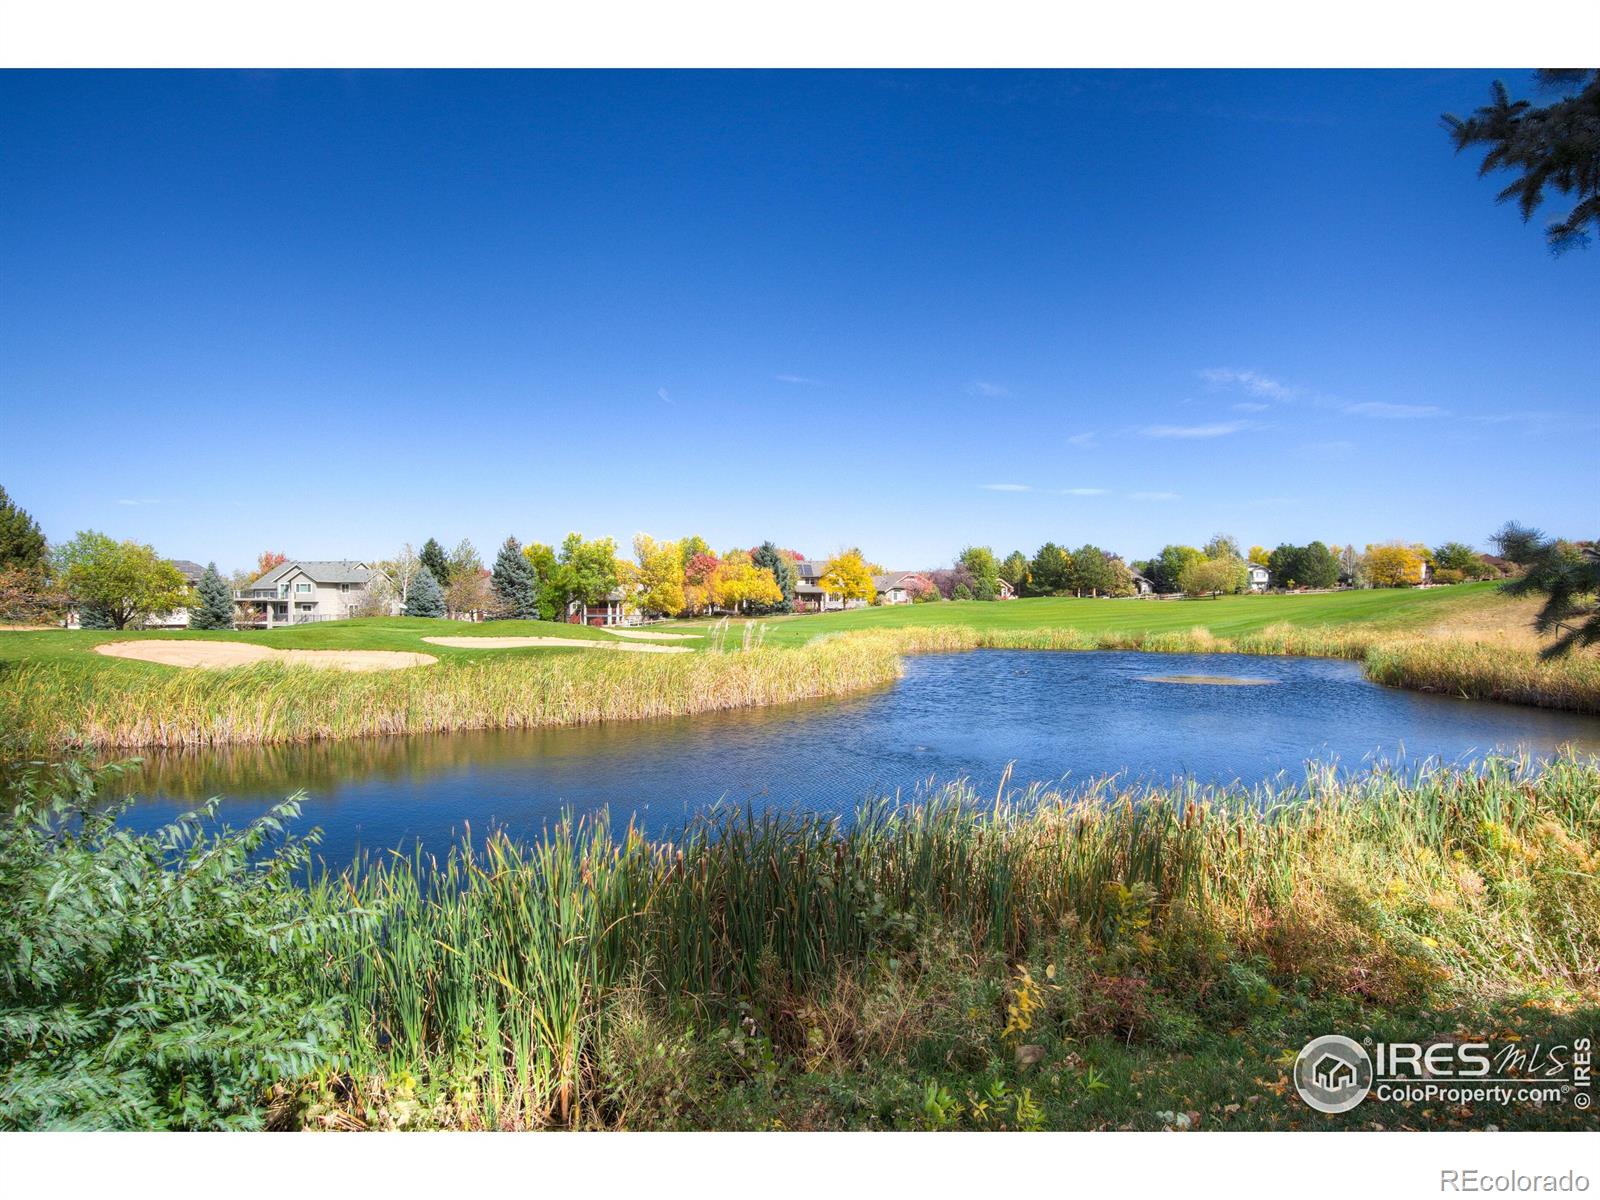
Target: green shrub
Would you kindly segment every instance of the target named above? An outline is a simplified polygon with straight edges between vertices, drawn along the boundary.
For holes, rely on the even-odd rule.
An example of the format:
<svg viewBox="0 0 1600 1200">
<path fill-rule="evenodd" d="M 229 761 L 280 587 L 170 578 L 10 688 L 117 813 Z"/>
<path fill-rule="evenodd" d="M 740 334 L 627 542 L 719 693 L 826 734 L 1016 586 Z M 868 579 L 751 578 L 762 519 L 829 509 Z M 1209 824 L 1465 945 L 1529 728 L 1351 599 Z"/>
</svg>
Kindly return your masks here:
<svg viewBox="0 0 1600 1200">
<path fill-rule="evenodd" d="M 358 919 L 350 912 L 308 919 L 304 894 L 290 876 L 306 862 L 310 841 L 284 838 L 284 825 L 298 815 L 298 803 L 285 802 L 243 830 L 207 832 L 212 810 L 190 814 L 151 834 L 136 835 L 117 825 L 119 810 L 96 806 L 99 779 L 120 769 L 32 765 L 16 770 L 8 789 L 16 805 L 0 823 L 0 1129 L 97 1129 L 256 1128 L 264 1123 L 268 1085 L 277 1079 L 302 1077 L 329 1066 L 338 1028 L 335 1006 L 307 994 L 319 938 Z"/>
</svg>

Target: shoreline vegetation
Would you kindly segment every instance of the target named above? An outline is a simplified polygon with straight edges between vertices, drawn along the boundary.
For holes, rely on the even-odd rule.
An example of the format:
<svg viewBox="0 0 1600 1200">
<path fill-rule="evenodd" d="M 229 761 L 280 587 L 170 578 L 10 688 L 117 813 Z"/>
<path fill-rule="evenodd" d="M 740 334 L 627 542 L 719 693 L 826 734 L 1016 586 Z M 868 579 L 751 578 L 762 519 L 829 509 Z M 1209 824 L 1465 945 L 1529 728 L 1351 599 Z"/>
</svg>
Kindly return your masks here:
<svg viewBox="0 0 1600 1200">
<path fill-rule="evenodd" d="M 144 837 L 121 831 L 93 800 L 95 773 L 71 766 L 35 773 L 14 790 L 32 800 L 0 827 L 0 940 L 34 948 L 24 970 L 0 976 L 0 1127 L 104 1127 L 804 1129 L 1585 1128 L 1593 1119 L 1570 1105 L 1381 1105 L 1323 1117 L 1298 1101 L 1287 1073 L 1298 1046 L 1330 1030 L 1402 1041 L 1425 1035 L 1571 1043 L 1600 1016 L 1600 762 L 1493 757 L 1473 769 L 1309 771 L 1302 781 L 1260 788 L 1132 787 L 1110 778 L 1065 791 L 1039 786 L 1005 804 L 955 781 L 924 805 L 865 807 L 854 822 L 727 812 L 692 822 L 670 843 L 598 820 L 562 822 L 536 844 L 465 840 L 445 861 L 381 857 L 337 875 L 306 878 L 310 846 L 292 839 L 292 801 L 246 830 L 218 833 L 199 817 Z"/>
<path fill-rule="evenodd" d="M 1014 601 L 1007 605 L 941 605 L 939 616 L 968 617 L 968 623 L 933 623 L 919 610 L 914 623 L 886 624 L 903 615 L 874 608 L 872 625 L 790 618 L 724 628 L 700 627 L 694 654 L 597 656 L 556 649 L 492 650 L 497 635 L 541 627 L 555 640 L 582 644 L 596 633 L 543 622 L 487 623 L 435 650 L 438 663 L 396 671 L 348 674 L 273 663 L 217 670 L 158 668 L 88 653 L 84 634 L 8 634 L 0 658 L 0 724 L 36 751 L 190 748 L 470 730 L 552 727 L 692 714 L 848 695 L 888 685 L 899 677 L 904 655 L 989 649 L 1098 650 L 1332 657 L 1360 661 L 1368 677 L 1382 685 L 1584 713 L 1600 713 L 1600 657 L 1586 651 L 1544 661 L 1533 647 L 1450 635 L 1419 623 L 1442 614 L 1414 605 L 1405 624 L 1357 613 L 1343 624 L 1241 623 L 1227 607 L 1215 624 L 1174 627 L 1176 620 L 1208 617 L 1206 603 L 1161 605 L 1167 629 L 1131 625 L 1148 614 L 1127 601 L 1104 602 L 1126 625 L 1013 627 L 976 623 L 993 613 L 966 614 L 962 609 L 1011 610 L 1050 602 Z M 331 623 L 289 645 L 417 651 L 437 621 Z M 1076 615 L 1070 600 L 1040 612 L 1063 623 Z M 1079 610 L 1097 618 L 1104 609 Z"/>
</svg>

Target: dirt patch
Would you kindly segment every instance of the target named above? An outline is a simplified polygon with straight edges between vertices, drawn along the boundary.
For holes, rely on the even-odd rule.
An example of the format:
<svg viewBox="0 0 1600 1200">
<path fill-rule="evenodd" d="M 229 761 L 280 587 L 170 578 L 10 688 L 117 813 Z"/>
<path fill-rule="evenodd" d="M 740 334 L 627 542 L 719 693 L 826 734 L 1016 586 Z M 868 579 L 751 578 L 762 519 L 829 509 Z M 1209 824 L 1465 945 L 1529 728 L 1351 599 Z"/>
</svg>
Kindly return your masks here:
<svg viewBox="0 0 1600 1200">
<path fill-rule="evenodd" d="M 423 641 L 431 644 L 462 649 L 486 649 L 536 647 L 553 647 L 660 653 L 689 653 L 686 647 L 601 641 L 555 637 L 503 637 L 486 636 L 482 637 L 423 637 Z"/>
<path fill-rule="evenodd" d="M 1140 677 L 1141 681 L 1172 684 L 1226 686 L 1257 686 L 1274 685 L 1279 681 L 1259 678 L 1203 675 L 1166 675 L 1156 676 Z"/>
<path fill-rule="evenodd" d="M 268 662 L 350 671 L 390 670 L 430 664 L 438 661 L 434 656 L 418 652 L 355 650 L 286 650 L 249 643 L 187 640 L 140 640 L 103 643 L 94 647 L 96 652 L 107 656 L 181 667 L 220 669 Z"/>
<path fill-rule="evenodd" d="M 667 641 L 690 640 L 698 638 L 703 635 L 694 634 L 608 628 L 607 632 L 619 637 L 633 639 Z"/>
</svg>

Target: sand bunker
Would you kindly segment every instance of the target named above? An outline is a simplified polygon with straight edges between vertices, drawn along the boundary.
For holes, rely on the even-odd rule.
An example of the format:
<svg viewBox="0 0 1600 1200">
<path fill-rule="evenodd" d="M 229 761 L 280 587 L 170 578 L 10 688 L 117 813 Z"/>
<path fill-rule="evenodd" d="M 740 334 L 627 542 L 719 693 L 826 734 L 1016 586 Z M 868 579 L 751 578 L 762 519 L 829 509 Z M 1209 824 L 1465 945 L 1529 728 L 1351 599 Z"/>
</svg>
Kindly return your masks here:
<svg viewBox="0 0 1600 1200">
<path fill-rule="evenodd" d="M 660 653 L 689 653 L 686 647 L 590 640 L 556 637 L 541 637 L 491 636 L 469 637 L 423 637 L 423 641 L 431 644 L 462 649 L 485 649 L 535 647 L 553 647 Z"/>
<path fill-rule="evenodd" d="M 698 634 L 663 632 L 612 628 L 608 628 L 607 632 L 623 638 L 667 641 L 690 640 L 703 636 Z"/>
<path fill-rule="evenodd" d="M 1259 678 L 1202 675 L 1167 675 L 1140 677 L 1141 681 L 1173 684 L 1229 686 L 1255 686 L 1274 685 L 1279 681 Z"/>
<path fill-rule="evenodd" d="M 436 658 L 425 653 L 363 650 L 286 650 L 249 643 L 188 640 L 140 640 L 103 643 L 94 647 L 96 652 L 104 655 L 179 667 L 226 668 L 269 662 L 350 671 L 390 670 L 434 663 Z"/>
</svg>

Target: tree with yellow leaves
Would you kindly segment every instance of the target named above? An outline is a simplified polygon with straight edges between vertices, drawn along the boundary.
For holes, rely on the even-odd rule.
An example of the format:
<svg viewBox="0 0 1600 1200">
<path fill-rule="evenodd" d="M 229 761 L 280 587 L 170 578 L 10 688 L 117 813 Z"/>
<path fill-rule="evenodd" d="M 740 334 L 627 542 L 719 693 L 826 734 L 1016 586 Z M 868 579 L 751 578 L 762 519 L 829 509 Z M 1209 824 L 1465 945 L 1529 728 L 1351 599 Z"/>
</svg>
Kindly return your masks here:
<svg viewBox="0 0 1600 1200">
<path fill-rule="evenodd" d="M 818 585 L 831 595 L 840 597 L 846 601 L 855 600 L 870 602 L 876 594 L 872 571 L 859 550 L 852 549 L 828 559 Z"/>
<path fill-rule="evenodd" d="M 783 595 L 771 569 L 756 567 L 748 551 L 735 549 L 725 553 L 709 582 L 710 603 L 725 610 L 738 612 L 774 607 L 782 603 Z"/>
<path fill-rule="evenodd" d="M 1366 577 L 1373 587 L 1395 587 L 1414 586 L 1423 582 L 1423 558 L 1416 550 L 1399 540 L 1379 545 L 1367 545 L 1364 561 Z"/>
<path fill-rule="evenodd" d="M 649 535 L 641 533 L 635 536 L 633 543 L 636 561 L 635 580 L 638 589 L 635 596 L 639 608 L 648 614 L 671 616 L 685 611 L 688 606 L 684 591 L 685 575 L 680 543 L 673 541 L 657 541 Z"/>
</svg>

